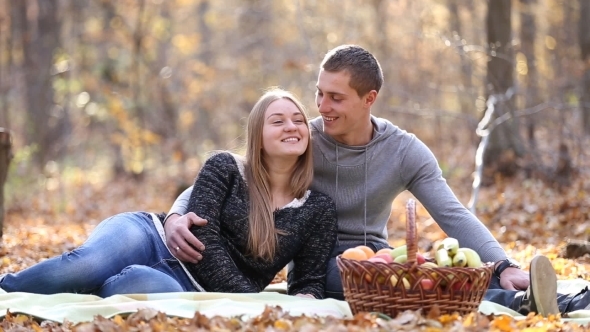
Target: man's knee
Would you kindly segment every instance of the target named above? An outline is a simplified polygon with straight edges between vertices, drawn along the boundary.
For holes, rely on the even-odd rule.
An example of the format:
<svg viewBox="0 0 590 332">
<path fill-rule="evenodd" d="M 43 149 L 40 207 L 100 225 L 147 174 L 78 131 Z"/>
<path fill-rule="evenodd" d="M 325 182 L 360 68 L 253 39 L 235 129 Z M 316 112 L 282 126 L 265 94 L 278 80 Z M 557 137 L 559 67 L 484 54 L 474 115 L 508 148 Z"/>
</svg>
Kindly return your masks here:
<svg viewBox="0 0 590 332">
<path fill-rule="evenodd" d="M 355 247 L 357 245 L 355 244 L 338 245 L 332 252 L 332 257 L 328 263 L 326 278 L 325 295 L 326 298 L 332 298 L 340 300 L 345 300 L 343 293 L 343 287 L 339 269 L 336 262 L 336 257 L 349 248 Z M 367 243 L 368 246 L 375 251 L 389 246 L 386 244 L 376 243 Z"/>
<path fill-rule="evenodd" d="M 325 296 L 327 298 L 332 298 L 340 300 L 344 300 L 342 281 L 341 282 L 340 272 L 336 263 L 336 259 L 334 258 L 329 260 L 326 277 Z"/>
</svg>

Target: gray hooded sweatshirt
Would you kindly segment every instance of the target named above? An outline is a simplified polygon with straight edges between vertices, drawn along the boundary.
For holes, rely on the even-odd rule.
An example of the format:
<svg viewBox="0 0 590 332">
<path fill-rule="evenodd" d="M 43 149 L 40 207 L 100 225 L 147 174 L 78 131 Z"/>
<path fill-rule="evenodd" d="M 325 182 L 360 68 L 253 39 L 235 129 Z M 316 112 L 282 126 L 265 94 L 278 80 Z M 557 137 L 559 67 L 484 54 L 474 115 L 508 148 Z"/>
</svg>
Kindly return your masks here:
<svg viewBox="0 0 590 332">
<path fill-rule="evenodd" d="M 338 142 L 323 132 L 323 119 L 319 117 L 311 121 L 314 153 L 314 180 L 311 188 L 328 194 L 336 202 L 338 219 L 338 236 L 339 244 L 359 244 L 364 242 L 365 236 L 368 241 L 387 242 L 387 224 L 390 216 L 392 201 L 404 190 L 410 191 L 426 209 L 447 235 L 458 239 L 461 246 L 472 248 L 479 253 L 483 261 L 498 261 L 506 258 L 506 253 L 484 225 L 468 210 L 462 205 L 446 183 L 435 157 L 428 147 L 415 136 L 399 128 L 387 120 L 371 116 L 374 129 L 373 137 L 368 144 L 361 146 L 349 146 Z"/>
<path fill-rule="evenodd" d="M 435 157 L 428 147 L 415 136 L 399 128 L 387 120 L 371 116 L 374 127 L 373 137 L 368 144 L 361 146 L 349 146 L 338 142 L 323 132 L 323 121 L 321 116 L 310 121 L 312 135 L 314 166 L 314 175 L 312 189 L 322 192 L 332 197 L 336 204 L 338 220 L 338 244 L 362 245 L 365 241 L 387 243 L 387 227 L 393 200 L 404 190 L 410 191 L 426 209 L 447 235 L 459 239 L 460 246 L 472 248 L 477 251 L 484 262 L 495 262 L 506 258 L 506 253 L 485 226 L 468 210 L 458 200 L 442 176 L 442 172 Z M 177 198 L 169 213 L 184 215 L 192 187 Z"/>
</svg>

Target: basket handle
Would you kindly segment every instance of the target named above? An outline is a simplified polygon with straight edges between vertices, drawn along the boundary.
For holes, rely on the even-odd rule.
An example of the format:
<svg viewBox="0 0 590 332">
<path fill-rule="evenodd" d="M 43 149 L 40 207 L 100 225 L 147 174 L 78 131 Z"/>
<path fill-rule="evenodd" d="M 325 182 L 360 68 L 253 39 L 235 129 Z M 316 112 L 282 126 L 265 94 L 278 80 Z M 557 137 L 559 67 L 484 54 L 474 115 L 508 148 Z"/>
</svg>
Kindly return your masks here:
<svg viewBox="0 0 590 332">
<path fill-rule="evenodd" d="M 416 265 L 417 261 L 416 259 L 417 249 L 417 239 L 416 220 L 415 222 L 416 214 L 416 203 L 414 199 L 409 199 L 406 204 L 406 234 L 407 256 L 407 265 Z"/>
</svg>

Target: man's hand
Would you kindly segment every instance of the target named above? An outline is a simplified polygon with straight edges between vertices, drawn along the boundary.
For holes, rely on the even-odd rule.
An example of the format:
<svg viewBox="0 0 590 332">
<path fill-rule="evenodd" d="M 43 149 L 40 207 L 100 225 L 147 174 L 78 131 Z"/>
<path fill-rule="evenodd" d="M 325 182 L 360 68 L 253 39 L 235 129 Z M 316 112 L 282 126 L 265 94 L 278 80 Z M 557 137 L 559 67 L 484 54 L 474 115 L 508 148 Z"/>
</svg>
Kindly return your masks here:
<svg viewBox="0 0 590 332">
<path fill-rule="evenodd" d="M 190 212 L 182 216 L 175 214 L 169 216 L 164 225 L 166 239 L 167 245 L 177 259 L 187 262 L 196 263 L 203 258 L 199 251 L 203 251 L 205 247 L 189 230 L 192 225 L 201 226 L 205 226 L 208 220 L 198 217 L 194 212 Z"/>
<path fill-rule="evenodd" d="M 503 289 L 510 290 L 526 290 L 530 284 L 529 273 L 522 270 L 514 267 L 508 267 L 501 273 L 500 278 L 500 285 Z"/>
</svg>

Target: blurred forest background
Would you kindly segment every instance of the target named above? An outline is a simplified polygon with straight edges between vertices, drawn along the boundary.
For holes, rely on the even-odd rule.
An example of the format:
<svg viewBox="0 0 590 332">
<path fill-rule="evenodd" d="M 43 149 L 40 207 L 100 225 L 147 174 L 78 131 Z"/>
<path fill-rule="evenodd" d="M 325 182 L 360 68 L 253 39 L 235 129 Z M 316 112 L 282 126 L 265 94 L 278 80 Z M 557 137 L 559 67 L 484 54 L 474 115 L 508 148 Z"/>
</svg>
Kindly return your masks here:
<svg viewBox="0 0 590 332">
<path fill-rule="evenodd" d="M 315 117 L 314 93 L 319 63 L 327 50 L 341 44 L 359 44 L 374 53 L 383 67 L 386 82 L 372 112 L 417 135 L 433 150 L 445 175 L 463 203 L 478 197 L 470 190 L 475 175 L 494 192 L 482 192 L 476 206 L 481 220 L 562 225 L 565 219 L 584 226 L 588 219 L 587 181 L 590 164 L 586 150 L 590 128 L 590 0 L 321 0 L 22 0 L 2 1 L 0 9 L 0 89 L 1 165 L 10 166 L 0 176 L 7 178 L 4 190 L 6 213 L 17 224 L 34 214 L 37 225 L 52 219 L 87 222 L 117 212 L 141 209 L 167 211 L 178 190 L 190 185 L 207 153 L 215 149 L 241 150 L 244 121 L 255 100 L 268 86 L 280 86 L 296 93 Z M 486 147 L 482 165 L 476 165 L 476 152 L 483 140 Z M 525 191 L 537 196 L 510 206 L 509 200 L 525 196 Z M 511 210 L 526 211 L 527 216 L 508 217 Z M 547 209 L 560 216 L 547 221 Z M 560 196 L 566 197 L 558 206 L 550 205 Z M 514 240 L 526 236 L 526 231 L 517 231 Z M 124 184 L 116 195 L 108 190 Z M 509 195 L 506 188 L 511 182 L 515 191 Z M 548 208 L 539 208 L 545 198 Z"/>
<path fill-rule="evenodd" d="M 328 50 L 341 44 L 360 44 L 378 57 L 386 79 L 372 112 L 415 134 L 433 150 L 448 181 L 462 203 L 474 211 L 511 256 L 526 267 L 536 253 L 548 255 L 560 279 L 590 278 L 590 228 L 590 154 L 587 150 L 590 131 L 590 0 L 81 0 L 0 0 L 0 236 L 0 273 L 17 271 L 80 245 L 99 221 L 115 213 L 134 210 L 167 211 L 179 191 L 190 185 L 209 151 L 220 149 L 242 150 L 244 119 L 264 88 L 278 85 L 299 95 L 314 117 L 318 114 L 313 100 L 320 61 Z M 412 195 L 404 193 L 393 202 L 389 231 L 392 246 L 405 242 L 405 200 Z M 446 237 L 422 207 L 418 205 L 419 248 L 427 252 L 433 241 Z M 579 244 L 573 253 L 570 240 Z"/>
</svg>

